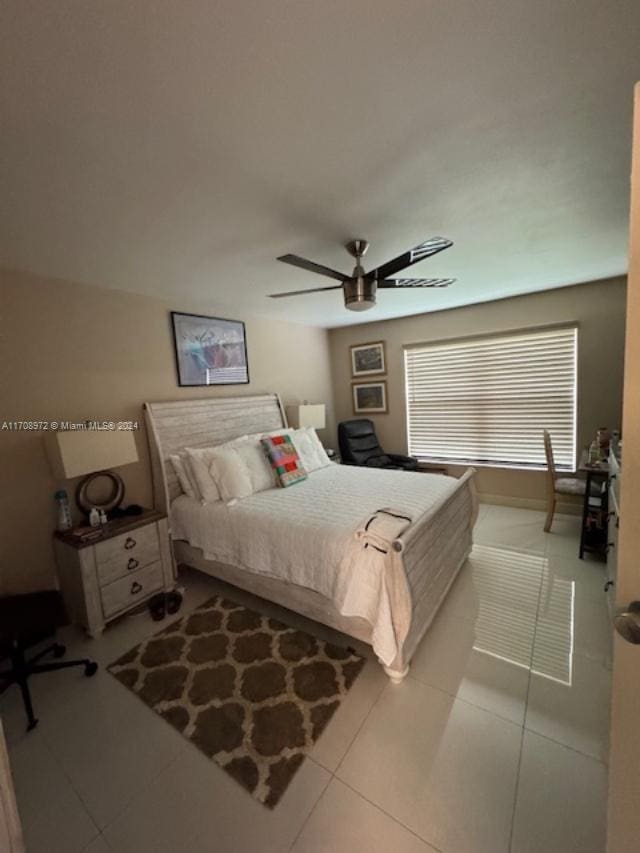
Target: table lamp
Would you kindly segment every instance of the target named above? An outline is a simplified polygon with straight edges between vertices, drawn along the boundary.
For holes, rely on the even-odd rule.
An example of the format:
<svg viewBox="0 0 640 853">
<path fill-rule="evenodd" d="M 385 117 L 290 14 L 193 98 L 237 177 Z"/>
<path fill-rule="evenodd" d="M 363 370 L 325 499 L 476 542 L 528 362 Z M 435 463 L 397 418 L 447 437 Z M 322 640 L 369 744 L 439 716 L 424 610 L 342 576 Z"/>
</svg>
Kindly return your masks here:
<svg viewBox="0 0 640 853">
<path fill-rule="evenodd" d="M 124 484 L 120 475 L 109 469 L 139 461 L 132 430 L 101 430 L 83 429 L 48 433 L 47 445 L 48 453 L 54 475 L 57 479 L 69 479 L 83 476 L 76 489 L 76 504 L 87 516 L 93 507 L 108 513 L 120 507 L 125 493 Z M 111 495 L 105 500 L 98 502 L 89 497 L 89 487 L 100 478 L 108 478 L 113 486 Z"/>
<path fill-rule="evenodd" d="M 305 403 L 292 405 L 286 407 L 287 418 L 290 426 L 294 428 L 300 428 L 313 427 L 316 429 L 324 429 L 326 424 L 325 409 L 325 404 L 314 404 L 306 402 Z"/>
</svg>

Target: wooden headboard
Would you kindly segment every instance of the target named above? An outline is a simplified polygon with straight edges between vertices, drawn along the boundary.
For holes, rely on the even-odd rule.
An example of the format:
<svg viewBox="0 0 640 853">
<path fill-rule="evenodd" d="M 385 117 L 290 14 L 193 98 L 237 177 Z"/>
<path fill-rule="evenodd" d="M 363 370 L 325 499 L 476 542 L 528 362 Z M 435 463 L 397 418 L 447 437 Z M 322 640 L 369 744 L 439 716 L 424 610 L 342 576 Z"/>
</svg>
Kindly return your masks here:
<svg viewBox="0 0 640 853">
<path fill-rule="evenodd" d="M 286 416 L 278 394 L 264 395 L 219 397 L 204 399 L 191 399 L 167 402 L 145 403 L 144 408 L 149 442 L 153 483 L 154 505 L 156 509 L 168 513 L 171 501 L 182 492 L 169 457 L 187 447 L 204 447 L 220 444 L 246 434 L 271 431 L 287 426 Z"/>
</svg>

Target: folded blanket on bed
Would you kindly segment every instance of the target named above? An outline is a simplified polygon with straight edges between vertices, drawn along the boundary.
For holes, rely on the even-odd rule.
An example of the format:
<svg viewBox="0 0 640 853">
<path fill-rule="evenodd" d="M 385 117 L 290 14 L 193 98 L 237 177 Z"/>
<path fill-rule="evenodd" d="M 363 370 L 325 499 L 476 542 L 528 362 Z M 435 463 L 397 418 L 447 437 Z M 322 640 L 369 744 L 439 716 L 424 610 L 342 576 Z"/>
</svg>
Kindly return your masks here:
<svg viewBox="0 0 640 853">
<path fill-rule="evenodd" d="M 372 547 L 383 553 L 388 553 L 392 550 L 394 540 L 399 538 L 412 522 L 412 517 L 407 513 L 401 510 L 387 507 L 377 510 L 363 522 L 354 535 L 363 543 L 364 547 Z"/>
</svg>

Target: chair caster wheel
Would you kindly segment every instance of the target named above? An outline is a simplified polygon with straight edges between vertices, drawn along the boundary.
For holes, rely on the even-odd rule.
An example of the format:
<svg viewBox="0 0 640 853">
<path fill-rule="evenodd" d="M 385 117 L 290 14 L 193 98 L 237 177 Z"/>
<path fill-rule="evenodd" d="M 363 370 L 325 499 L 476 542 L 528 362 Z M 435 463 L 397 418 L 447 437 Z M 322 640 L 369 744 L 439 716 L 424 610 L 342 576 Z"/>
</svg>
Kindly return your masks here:
<svg viewBox="0 0 640 853">
<path fill-rule="evenodd" d="M 85 665 L 85 673 L 84 673 L 86 677 L 92 677 L 96 673 L 98 668 L 98 664 L 94 662 L 90 662 Z"/>
<path fill-rule="evenodd" d="M 66 647 L 60 644 L 56 644 L 53 648 L 53 657 L 58 658 L 63 657 L 66 652 Z"/>
</svg>

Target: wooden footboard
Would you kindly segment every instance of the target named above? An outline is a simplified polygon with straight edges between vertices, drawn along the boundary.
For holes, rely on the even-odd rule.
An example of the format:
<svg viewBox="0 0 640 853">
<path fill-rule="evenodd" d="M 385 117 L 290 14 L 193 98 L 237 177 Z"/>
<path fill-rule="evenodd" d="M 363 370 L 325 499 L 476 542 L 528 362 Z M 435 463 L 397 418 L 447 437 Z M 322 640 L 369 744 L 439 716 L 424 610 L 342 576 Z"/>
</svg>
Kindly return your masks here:
<svg viewBox="0 0 640 853">
<path fill-rule="evenodd" d="M 475 470 L 470 468 L 460 480 L 456 489 L 441 505 L 427 512 L 413 524 L 393 545 L 400 551 L 412 601 L 411 624 L 402 645 L 402 650 L 394 662 L 384 669 L 395 682 L 407 674 L 409 663 L 418 645 L 430 626 L 448 591 L 469 554 L 472 546 L 472 532 L 477 517 L 478 503 L 474 480 Z"/>
</svg>

